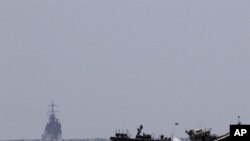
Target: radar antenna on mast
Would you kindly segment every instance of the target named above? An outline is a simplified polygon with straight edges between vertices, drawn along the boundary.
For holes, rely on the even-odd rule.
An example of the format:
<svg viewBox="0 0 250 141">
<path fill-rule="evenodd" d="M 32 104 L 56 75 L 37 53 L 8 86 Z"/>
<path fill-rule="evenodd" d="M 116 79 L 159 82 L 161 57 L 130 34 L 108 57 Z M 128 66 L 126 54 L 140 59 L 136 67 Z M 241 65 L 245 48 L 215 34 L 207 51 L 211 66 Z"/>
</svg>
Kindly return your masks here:
<svg viewBox="0 0 250 141">
<path fill-rule="evenodd" d="M 54 115 L 59 112 L 56 110 L 55 111 L 55 107 L 57 107 L 57 105 L 53 103 L 55 102 L 53 100 L 52 103 L 49 105 L 48 106 L 52 108 L 48 110 L 48 115 L 51 116 L 49 115 Z"/>
<path fill-rule="evenodd" d="M 48 106 L 51 107 L 51 111 L 49 112 L 54 113 L 55 113 L 55 110 L 54 109 L 56 105 L 55 106 L 54 101 L 52 101 L 52 103 Z"/>
</svg>

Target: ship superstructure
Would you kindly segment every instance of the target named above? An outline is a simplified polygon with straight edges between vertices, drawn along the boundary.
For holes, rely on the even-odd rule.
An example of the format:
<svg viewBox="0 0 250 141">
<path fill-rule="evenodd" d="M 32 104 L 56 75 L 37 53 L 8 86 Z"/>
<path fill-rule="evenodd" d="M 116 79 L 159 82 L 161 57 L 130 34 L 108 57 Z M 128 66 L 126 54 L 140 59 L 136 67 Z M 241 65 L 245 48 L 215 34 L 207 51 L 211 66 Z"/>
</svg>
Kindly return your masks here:
<svg viewBox="0 0 250 141">
<path fill-rule="evenodd" d="M 211 129 L 206 128 L 204 129 L 192 129 L 188 131 L 185 132 L 188 134 L 191 141 L 212 141 L 216 139 L 218 137 L 215 135 L 211 135 Z"/>
<path fill-rule="evenodd" d="M 189 137 L 190 141 L 228 141 L 230 140 L 229 136 L 230 138 L 230 134 L 228 133 L 220 136 L 214 135 L 216 134 L 211 134 L 211 128 L 207 129 L 207 128 L 203 129 L 192 129 L 188 131 L 185 132 L 189 135 Z"/>
<path fill-rule="evenodd" d="M 61 140 L 62 136 L 61 124 L 57 118 L 56 117 L 55 106 L 56 106 L 53 101 L 52 104 L 48 106 L 51 107 L 51 110 L 49 110 L 49 120 L 45 128 L 44 132 L 42 136 L 42 140 L 44 141 L 49 140 L 57 141 Z"/>
</svg>

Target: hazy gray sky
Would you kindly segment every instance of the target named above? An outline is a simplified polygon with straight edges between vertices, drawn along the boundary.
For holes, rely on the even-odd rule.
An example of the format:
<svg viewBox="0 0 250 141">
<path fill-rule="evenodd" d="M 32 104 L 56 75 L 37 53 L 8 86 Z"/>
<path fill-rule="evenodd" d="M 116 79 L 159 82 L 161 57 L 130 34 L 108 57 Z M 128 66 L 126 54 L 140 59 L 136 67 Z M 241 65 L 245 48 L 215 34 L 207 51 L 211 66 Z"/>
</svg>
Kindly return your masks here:
<svg viewBox="0 0 250 141">
<path fill-rule="evenodd" d="M 69 1 L 55 0 L 40 1 L 0 0 L 0 139 L 29 138 L 40 138 L 48 118 L 46 114 L 48 109 L 47 105 L 54 100 L 60 110 L 59 117 L 62 124 L 63 138 L 87 138 L 100 137 L 109 138 L 119 128 L 129 130 L 134 137 L 137 127 L 142 123 L 145 128 L 144 132 L 153 133 L 157 136 L 162 133 L 169 136 L 173 130 L 173 125 L 176 121 L 180 124 L 176 130 L 176 136 L 185 137 L 184 129 L 207 127 L 212 127 L 214 133 L 222 134 L 228 132 L 229 124 L 237 122 L 237 116 L 241 115 L 243 123 L 250 123 L 249 101 L 250 97 L 250 0 L 244 0 L 122 0 L 79 0 Z"/>
</svg>

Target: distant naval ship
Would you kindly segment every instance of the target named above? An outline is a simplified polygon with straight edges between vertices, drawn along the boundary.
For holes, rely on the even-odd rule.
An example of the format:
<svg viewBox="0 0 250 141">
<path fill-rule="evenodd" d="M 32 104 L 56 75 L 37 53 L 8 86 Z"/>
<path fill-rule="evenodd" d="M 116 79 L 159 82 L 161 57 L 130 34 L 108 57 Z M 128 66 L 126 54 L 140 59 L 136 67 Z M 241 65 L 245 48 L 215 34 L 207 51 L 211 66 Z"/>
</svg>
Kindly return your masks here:
<svg viewBox="0 0 250 141">
<path fill-rule="evenodd" d="M 58 141 L 62 140 L 62 135 L 61 124 L 57 118 L 56 117 L 55 111 L 54 109 L 56 105 L 55 105 L 53 101 L 52 104 L 48 106 L 52 108 L 51 109 L 49 112 L 49 120 L 45 128 L 44 132 L 42 136 L 42 141 Z"/>
</svg>

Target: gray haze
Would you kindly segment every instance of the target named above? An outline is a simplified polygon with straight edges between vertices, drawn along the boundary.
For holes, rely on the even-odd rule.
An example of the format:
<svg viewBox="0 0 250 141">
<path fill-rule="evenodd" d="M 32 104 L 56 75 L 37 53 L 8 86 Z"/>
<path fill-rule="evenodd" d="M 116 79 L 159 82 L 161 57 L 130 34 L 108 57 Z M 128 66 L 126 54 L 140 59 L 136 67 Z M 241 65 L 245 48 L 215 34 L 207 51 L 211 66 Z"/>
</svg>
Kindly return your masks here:
<svg viewBox="0 0 250 141">
<path fill-rule="evenodd" d="M 243 123 L 250 123 L 250 113 L 249 109 L 250 89 L 250 0 L 244 0 L 126 0 L 81 0 L 67 1 L 57 0 L 32 0 L 28 1 L 12 0 L 8 1 L 0 0 L 0 124 L 0 139 L 31 138 L 40 138 L 48 119 L 47 112 L 49 103 L 54 100 L 60 112 L 58 116 L 62 124 L 63 138 L 89 138 L 100 137 L 109 138 L 118 128 L 128 129 L 132 135 L 136 135 L 136 128 L 141 124 L 145 125 L 144 132 L 153 133 L 157 136 L 162 133 L 169 136 L 173 131 L 174 122 L 180 122 L 176 130 L 176 136 L 185 137 L 185 129 L 195 128 L 212 127 L 214 133 L 222 134 L 228 132 L 229 124 L 237 122 L 237 116 L 241 115 Z"/>
</svg>

